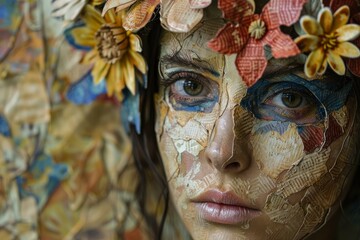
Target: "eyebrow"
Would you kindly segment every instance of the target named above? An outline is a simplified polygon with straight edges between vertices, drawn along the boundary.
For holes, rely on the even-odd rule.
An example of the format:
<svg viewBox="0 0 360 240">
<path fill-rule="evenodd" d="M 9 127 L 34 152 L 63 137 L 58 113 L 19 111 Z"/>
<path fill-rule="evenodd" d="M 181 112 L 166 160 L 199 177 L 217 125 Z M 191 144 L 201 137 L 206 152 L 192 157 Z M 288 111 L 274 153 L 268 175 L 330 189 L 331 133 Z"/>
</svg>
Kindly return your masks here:
<svg viewBox="0 0 360 240">
<path fill-rule="evenodd" d="M 214 69 L 209 62 L 206 61 L 201 59 L 196 58 L 194 59 L 189 55 L 182 54 L 179 52 L 177 52 L 173 54 L 164 55 L 160 60 L 161 64 L 175 64 L 186 68 L 190 67 L 194 69 L 198 69 L 202 71 L 207 72 L 211 74 L 216 77 L 220 77 L 220 73 L 215 70 Z"/>
</svg>

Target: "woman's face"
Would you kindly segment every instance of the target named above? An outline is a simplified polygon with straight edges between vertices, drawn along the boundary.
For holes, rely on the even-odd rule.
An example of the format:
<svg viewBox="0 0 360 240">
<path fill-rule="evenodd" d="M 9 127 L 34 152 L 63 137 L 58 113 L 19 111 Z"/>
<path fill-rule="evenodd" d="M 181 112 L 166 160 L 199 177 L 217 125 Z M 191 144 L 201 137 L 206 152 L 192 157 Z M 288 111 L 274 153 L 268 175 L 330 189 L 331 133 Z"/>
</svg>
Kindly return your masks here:
<svg viewBox="0 0 360 240">
<path fill-rule="evenodd" d="M 216 53 L 207 47 L 207 43 L 223 24 L 223 20 L 216 19 L 206 20 L 193 32 L 186 34 L 179 34 L 164 32 L 162 37 L 159 70 L 160 92 L 155 98 L 157 112 L 156 125 L 157 139 L 166 173 L 173 202 L 180 216 L 194 239 L 299 239 L 314 231 L 325 223 L 335 212 L 350 180 L 356 145 L 353 135 L 358 129 L 354 124 L 357 105 L 354 97 L 351 93 L 351 82 L 341 77 L 327 74 L 321 79 L 309 81 L 302 73 L 303 69 L 289 64 L 290 61 L 278 61 L 270 60 L 265 76 L 249 89 L 239 75 L 235 65 L 235 56 Z"/>
</svg>

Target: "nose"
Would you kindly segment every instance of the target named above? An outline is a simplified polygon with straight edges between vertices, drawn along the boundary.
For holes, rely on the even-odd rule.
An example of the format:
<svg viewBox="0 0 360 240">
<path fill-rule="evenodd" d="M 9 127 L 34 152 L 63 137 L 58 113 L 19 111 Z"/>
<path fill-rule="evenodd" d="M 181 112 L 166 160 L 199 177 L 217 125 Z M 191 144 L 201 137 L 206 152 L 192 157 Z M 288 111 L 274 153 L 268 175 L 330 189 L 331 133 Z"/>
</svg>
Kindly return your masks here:
<svg viewBox="0 0 360 240">
<path fill-rule="evenodd" d="M 222 116 L 217 121 L 208 145 L 205 150 L 205 157 L 208 162 L 211 165 L 219 171 L 223 172 L 234 173 L 238 173 L 248 168 L 249 164 L 249 154 L 247 154 L 247 144 L 245 140 L 241 140 L 241 136 L 236 136 L 235 132 L 236 132 L 234 121 L 233 112 L 235 110 L 225 110 Z M 240 122 L 237 124 L 241 124 L 241 119 L 236 119 L 236 122 Z"/>
</svg>

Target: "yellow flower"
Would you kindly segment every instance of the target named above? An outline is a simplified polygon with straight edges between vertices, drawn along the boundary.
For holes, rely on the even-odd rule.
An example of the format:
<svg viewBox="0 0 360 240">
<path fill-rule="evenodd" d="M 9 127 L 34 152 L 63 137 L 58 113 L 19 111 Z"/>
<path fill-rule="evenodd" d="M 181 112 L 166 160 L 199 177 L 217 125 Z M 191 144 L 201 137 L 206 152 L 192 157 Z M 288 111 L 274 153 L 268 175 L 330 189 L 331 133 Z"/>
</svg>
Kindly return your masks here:
<svg viewBox="0 0 360 240">
<path fill-rule="evenodd" d="M 106 79 L 106 82 L 108 95 L 117 94 L 118 98 L 123 98 L 121 93 L 125 86 L 135 95 L 136 87 L 136 80 L 135 82 L 136 69 L 144 75 L 146 72 L 146 64 L 144 59 L 140 53 L 142 51 L 141 44 L 141 39 L 130 31 L 126 31 L 122 26 L 122 16 L 123 12 L 115 13 L 113 9 L 108 11 L 102 18 L 100 13 L 93 7 L 88 4 L 84 10 L 83 18 L 85 26 L 72 29 L 72 35 L 77 45 L 93 48 L 84 56 L 83 63 L 95 63 L 91 73 L 96 84 Z"/>
<path fill-rule="evenodd" d="M 342 6 L 332 15 L 330 8 L 324 8 L 319 12 L 317 20 L 309 16 L 304 16 L 301 20 L 301 26 L 306 34 L 298 37 L 295 41 L 302 52 L 310 52 L 305 64 L 305 74 L 311 78 L 317 75 L 322 75 L 326 70 L 328 65 L 339 75 L 345 75 L 345 65 L 342 57 L 352 58 L 356 58 L 360 56 L 360 51 L 355 45 L 349 42 L 350 41 L 356 39 L 360 34 L 360 26 L 356 24 L 347 24 L 350 14 L 350 10 L 348 6 Z"/>
</svg>

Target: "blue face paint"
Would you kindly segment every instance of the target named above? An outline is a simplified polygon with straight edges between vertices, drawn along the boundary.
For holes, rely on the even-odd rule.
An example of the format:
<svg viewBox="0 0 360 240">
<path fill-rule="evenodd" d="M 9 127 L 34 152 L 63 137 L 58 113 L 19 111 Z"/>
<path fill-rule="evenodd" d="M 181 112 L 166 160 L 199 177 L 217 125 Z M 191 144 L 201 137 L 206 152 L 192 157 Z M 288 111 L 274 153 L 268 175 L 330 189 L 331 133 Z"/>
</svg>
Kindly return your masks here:
<svg viewBox="0 0 360 240">
<path fill-rule="evenodd" d="M 294 74 L 283 74 L 278 76 L 270 78 L 264 78 L 259 81 L 253 86 L 249 88 L 246 96 L 241 102 L 242 107 L 252 112 L 257 118 L 272 121 L 293 122 L 300 125 L 304 124 L 320 122 L 324 120 L 326 113 L 330 113 L 339 109 L 344 106 L 352 86 L 352 82 L 347 79 L 332 79 L 316 80 L 310 81 L 302 78 Z M 285 92 L 292 92 L 303 98 L 304 106 L 302 109 L 283 106 L 279 106 L 279 104 L 268 104 L 269 100 L 280 94 Z"/>
<path fill-rule="evenodd" d="M 208 98 L 202 99 L 198 101 L 190 103 L 184 102 L 175 101 L 173 102 L 172 103 L 173 108 L 178 111 L 198 112 L 204 112 L 206 113 L 211 112 L 214 106 L 218 101 L 218 95 Z"/>
<path fill-rule="evenodd" d="M 172 73 L 168 79 L 164 79 L 161 84 L 165 86 L 166 90 L 164 96 L 168 95 L 169 103 L 176 111 L 199 112 L 203 112 L 207 113 L 212 111 L 213 108 L 219 99 L 219 88 L 218 84 L 214 81 L 207 78 L 201 74 L 187 71 L 181 71 L 179 72 Z"/>
</svg>

